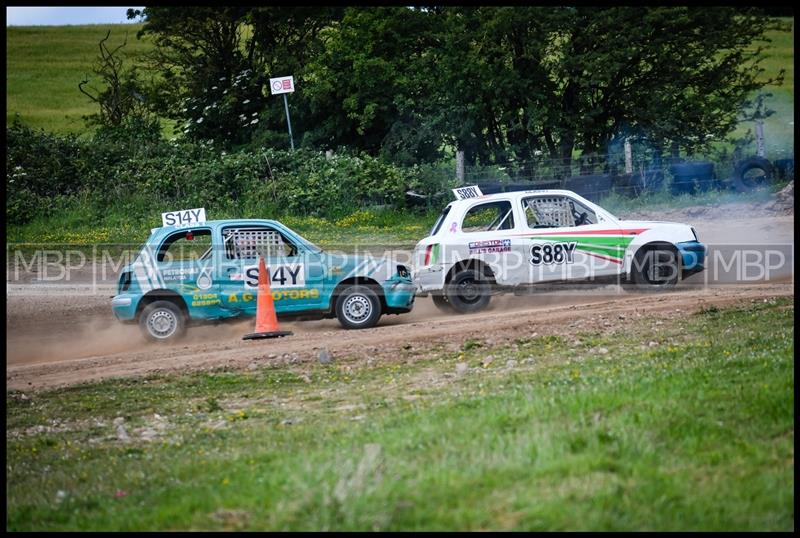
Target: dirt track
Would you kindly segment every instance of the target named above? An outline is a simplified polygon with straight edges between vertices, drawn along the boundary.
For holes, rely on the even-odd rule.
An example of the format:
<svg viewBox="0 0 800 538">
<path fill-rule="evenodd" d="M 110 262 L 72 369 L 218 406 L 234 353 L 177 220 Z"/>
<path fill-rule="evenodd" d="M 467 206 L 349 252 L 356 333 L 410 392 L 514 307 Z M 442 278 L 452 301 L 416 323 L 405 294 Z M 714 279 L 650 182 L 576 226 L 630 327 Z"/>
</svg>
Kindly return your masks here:
<svg viewBox="0 0 800 538">
<path fill-rule="evenodd" d="M 564 334 L 577 329 L 621 330 L 628 319 L 646 315 L 672 317 L 685 315 L 707 305 L 719 306 L 746 301 L 794 295 L 792 267 L 768 281 L 710 286 L 690 285 L 701 276 L 697 275 L 673 292 L 655 295 L 630 294 L 614 286 L 581 291 L 551 292 L 519 297 L 507 295 L 493 298 L 490 311 L 464 316 L 439 314 L 429 298 L 419 298 L 412 314 L 384 317 L 377 328 L 359 331 L 343 331 L 336 320 L 284 323 L 280 328 L 294 331 L 294 336 L 277 340 L 241 341 L 241 335 L 252 331 L 252 319 L 191 328 L 186 339 L 171 346 L 145 344 L 136 327 L 117 323 L 110 312 L 110 299 L 104 295 L 76 296 L 24 295 L 7 297 L 7 389 L 30 390 L 121 376 L 138 376 L 156 372 L 197 370 L 221 367 L 245 368 L 251 364 L 291 365 L 295 368 L 311 367 L 321 348 L 326 348 L 338 359 L 404 360 L 437 344 L 456 350 L 467 337 L 498 343 L 533 334 Z M 793 243 L 793 215 L 754 215 L 744 221 L 726 213 L 700 221 L 688 217 L 682 221 L 693 223 L 704 242 L 774 242 Z"/>
</svg>

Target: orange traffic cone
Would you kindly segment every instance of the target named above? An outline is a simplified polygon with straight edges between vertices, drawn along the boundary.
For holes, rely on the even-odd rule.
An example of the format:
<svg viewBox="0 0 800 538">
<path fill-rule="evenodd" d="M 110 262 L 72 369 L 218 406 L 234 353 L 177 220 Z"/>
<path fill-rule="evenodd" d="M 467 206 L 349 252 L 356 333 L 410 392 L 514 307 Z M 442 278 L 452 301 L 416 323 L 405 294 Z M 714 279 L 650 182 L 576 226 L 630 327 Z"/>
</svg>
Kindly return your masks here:
<svg viewBox="0 0 800 538">
<path fill-rule="evenodd" d="M 255 332 L 245 335 L 242 339 L 257 339 L 281 337 L 294 334 L 290 331 L 280 331 L 279 328 L 269 281 L 263 256 L 259 256 L 259 274 L 256 321 Z"/>
</svg>

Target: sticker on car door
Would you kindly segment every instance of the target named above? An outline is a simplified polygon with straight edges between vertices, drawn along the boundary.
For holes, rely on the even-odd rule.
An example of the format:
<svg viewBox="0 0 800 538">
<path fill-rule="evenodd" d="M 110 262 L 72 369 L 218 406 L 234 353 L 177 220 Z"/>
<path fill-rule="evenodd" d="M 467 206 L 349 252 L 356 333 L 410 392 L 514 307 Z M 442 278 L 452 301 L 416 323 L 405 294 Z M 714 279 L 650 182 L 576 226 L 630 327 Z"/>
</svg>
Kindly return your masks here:
<svg viewBox="0 0 800 538">
<path fill-rule="evenodd" d="M 560 242 L 558 243 L 552 243 L 536 244 L 532 245 L 530 263 L 534 265 L 572 264 L 574 260 L 574 253 L 577 243 L 575 242 Z"/>
<path fill-rule="evenodd" d="M 281 264 L 266 267 L 271 289 L 301 287 L 305 286 L 305 273 L 304 264 Z M 255 289 L 258 287 L 259 265 L 253 265 L 244 267 L 244 286 L 248 289 Z"/>
</svg>

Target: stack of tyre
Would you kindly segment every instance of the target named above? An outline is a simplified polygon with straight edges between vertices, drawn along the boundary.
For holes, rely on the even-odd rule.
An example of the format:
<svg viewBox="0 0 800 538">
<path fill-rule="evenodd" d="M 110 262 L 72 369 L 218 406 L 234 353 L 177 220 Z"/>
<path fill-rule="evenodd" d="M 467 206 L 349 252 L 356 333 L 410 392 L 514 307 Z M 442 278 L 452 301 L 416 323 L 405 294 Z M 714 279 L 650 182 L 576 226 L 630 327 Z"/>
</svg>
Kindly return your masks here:
<svg viewBox="0 0 800 538">
<path fill-rule="evenodd" d="M 514 183 L 486 182 L 477 184 L 483 194 L 494 194 L 504 192 L 511 192 L 531 190 L 537 190 L 556 189 L 561 188 L 561 181 L 533 181 L 531 182 Z"/>
<path fill-rule="evenodd" d="M 713 186 L 715 186 L 714 165 L 712 162 L 703 161 L 701 162 L 694 162 L 680 163 L 671 165 L 669 169 L 672 176 L 671 192 L 673 195 L 690 194 L 707 191 Z"/>
<path fill-rule="evenodd" d="M 732 179 L 733 187 L 739 192 L 745 192 L 767 185 L 772 181 L 773 169 L 772 163 L 763 157 L 757 156 L 753 156 L 740 161 L 737 165 Z"/>
<path fill-rule="evenodd" d="M 613 181 L 611 175 L 607 174 L 601 174 L 599 175 L 588 175 L 576 176 L 566 179 L 564 188 L 570 190 L 591 201 L 597 202 L 603 197 L 610 193 Z"/>
</svg>

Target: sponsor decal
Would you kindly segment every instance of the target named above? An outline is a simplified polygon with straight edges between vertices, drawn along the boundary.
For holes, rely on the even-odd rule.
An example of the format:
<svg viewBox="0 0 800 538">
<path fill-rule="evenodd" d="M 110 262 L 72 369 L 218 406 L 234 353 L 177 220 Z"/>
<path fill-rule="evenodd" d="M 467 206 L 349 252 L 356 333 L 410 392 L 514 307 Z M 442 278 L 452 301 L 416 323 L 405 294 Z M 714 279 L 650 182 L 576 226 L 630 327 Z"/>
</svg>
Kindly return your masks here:
<svg viewBox="0 0 800 538">
<path fill-rule="evenodd" d="M 161 273 L 164 281 L 181 281 L 191 279 L 200 270 L 196 267 L 186 267 L 188 268 L 169 269 L 163 270 Z"/>
<path fill-rule="evenodd" d="M 511 239 L 499 239 L 497 240 L 488 240 L 472 242 L 468 244 L 471 253 L 507 252 L 511 250 Z"/>
<path fill-rule="evenodd" d="M 315 288 L 310 289 L 275 290 L 270 291 L 274 301 L 284 300 L 317 299 L 320 297 L 320 290 Z M 257 295 L 249 292 L 245 292 L 241 294 L 232 293 L 227 296 L 227 303 L 237 303 L 241 302 L 245 303 L 254 301 Z"/>
<path fill-rule="evenodd" d="M 198 277 L 196 283 L 197 287 L 202 290 L 206 290 L 212 287 L 213 283 L 209 269 L 205 269 L 207 270 L 202 271 Z"/>
<path fill-rule="evenodd" d="M 217 293 L 213 293 L 211 294 L 194 294 L 192 298 L 193 299 L 191 304 L 193 307 L 217 305 L 222 304 Z"/>
</svg>

